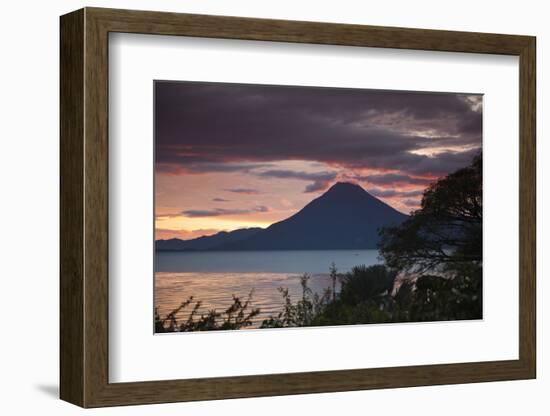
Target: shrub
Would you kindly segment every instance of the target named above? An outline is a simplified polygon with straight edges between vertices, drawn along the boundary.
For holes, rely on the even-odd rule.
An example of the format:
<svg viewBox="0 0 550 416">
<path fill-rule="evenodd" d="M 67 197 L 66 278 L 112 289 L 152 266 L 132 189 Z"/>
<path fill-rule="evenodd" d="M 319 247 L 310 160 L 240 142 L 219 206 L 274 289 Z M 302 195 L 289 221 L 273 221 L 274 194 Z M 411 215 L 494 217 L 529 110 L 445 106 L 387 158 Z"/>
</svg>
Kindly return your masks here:
<svg viewBox="0 0 550 416">
<path fill-rule="evenodd" d="M 229 330 L 246 328 L 253 324 L 253 318 L 259 314 L 260 310 L 251 307 L 253 291 L 251 291 L 246 301 L 242 302 L 240 298 L 233 295 L 233 303 L 221 313 L 215 310 L 211 310 L 206 313 L 198 316 L 201 305 L 201 301 L 195 302 L 192 310 L 187 318 L 184 322 L 179 323 L 177 317 L 181 311 L 193 303 L 193 297 L 191 296 L 163 318 L 161 318 L 158 312 L 158 308 L 155 309 L 155 333 L 176 332 L 201 331 L 212 330 Z"/>
</svg>

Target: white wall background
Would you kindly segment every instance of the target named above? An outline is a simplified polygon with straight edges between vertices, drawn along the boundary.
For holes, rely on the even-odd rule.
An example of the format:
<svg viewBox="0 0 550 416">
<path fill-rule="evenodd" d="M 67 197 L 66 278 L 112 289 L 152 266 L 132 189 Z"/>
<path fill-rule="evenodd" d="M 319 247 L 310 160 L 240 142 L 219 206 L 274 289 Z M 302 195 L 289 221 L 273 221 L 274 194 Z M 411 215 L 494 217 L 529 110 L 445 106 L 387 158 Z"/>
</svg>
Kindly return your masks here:
<svg viewBox="0 0 550 416">
<path fill-rule="evenodd" d="M 58 400 L 58 91 L 59 84 L 58 16 L 83 6 L 96 6 L 318 21 L 537 35 L 538 39 L 538 267 L 539 360 L 537 380 L 330 394 L 325 394 L 90 410 L 87 414 L 120 415 L 213 415 L 253 414 L 272 415 L 306 413 L 319 415 L 346 414 L 473 415 L 486 413 L 504 415 L 547 415 L 550 408 L 547 396 L 550 385 L 550 362 L 544 354 L 550 330 L 542 331 L 549 313 L 543 302 L 550 299 L 549 285 L 544 281 L 549 262 L 543 258 L 545 245 L 550 237 L 550 224 L 541 217 L 550 208 L 549 191 L 542 192 L 550 171 L 542 165 L 550 162 L 550 146 L 544 140 L 545 102 L 550 101 L 547 60 L 550 55 L 550 29 L 545 2 L 529 0 L 519 2 L 463 0 L 459 2 L 388 0 L 380 2 L 281 0 L 273 1 L 235 0 L 223 2 L 212 0 L 166 0 L 161 3 L 150 0 L 88 1 L 54 0 L 47 2 L 20 1 L 4 3 L 0 19 L 2 61 L 0 69 L 0 181 L 2 192 L 0 207 L 0 313 L 3 330 L 0 345 L 0 410 L 5 414 L 78 414 L 83 410 Z"/>
</svg>

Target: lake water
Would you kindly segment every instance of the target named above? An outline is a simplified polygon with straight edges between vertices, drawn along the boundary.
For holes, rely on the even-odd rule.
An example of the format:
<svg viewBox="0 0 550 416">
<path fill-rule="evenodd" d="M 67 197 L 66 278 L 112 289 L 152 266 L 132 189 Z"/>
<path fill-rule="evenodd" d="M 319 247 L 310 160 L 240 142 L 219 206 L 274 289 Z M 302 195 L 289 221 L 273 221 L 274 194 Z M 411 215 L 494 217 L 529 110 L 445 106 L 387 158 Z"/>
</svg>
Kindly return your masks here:
<svg viewBox="0 0 550 416">
<path fill-rule="evenodd" d="M 213 309 L 221 311 L 232 305 L 232 294 L 244 300 L 253 289 L 252 307 L 261 309 L 254 321 L 255 328 L 265 319 L 281 310 L 283 304 L 281 295 L 277 289 L 281 287 L 288 288 L 293 301 L 301 297 L 300 275 L 307 273 L 311 275 L 309 285 L 314 292 L 321 294 L 330 285 L 329 268 L 333 261 L 339 272 L 347 272 L 354 266 L 363 264 L 370 265 L 379 263 L 377 250 L 322 250 L 318 251 L 302 251 L 184 252 L 158 252 L 155 256 L 155 304 L 163 317 L 191 296 L 202 302 L 201 313 Z M 178 319 L 185 319 L 192 307 L 187 307 L 178 315 Z"/>
</svg>

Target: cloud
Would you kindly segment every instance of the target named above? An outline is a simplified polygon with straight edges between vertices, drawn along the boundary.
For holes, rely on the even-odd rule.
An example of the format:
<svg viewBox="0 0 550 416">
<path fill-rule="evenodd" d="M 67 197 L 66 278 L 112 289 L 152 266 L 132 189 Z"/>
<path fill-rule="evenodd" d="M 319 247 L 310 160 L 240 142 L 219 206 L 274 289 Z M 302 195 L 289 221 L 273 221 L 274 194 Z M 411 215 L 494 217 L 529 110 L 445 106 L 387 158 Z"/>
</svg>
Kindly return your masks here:
<svg viewBox="0 0 550 416">
<path fill-rule="evenodd" d="M 409 173 L 420 175 L 442 176 L 461 168 L 462 168 L 470 164 L 475 156 L 479 155 L 481 148 L 474 148 L 461 152 L 449 151 L 439 153 L 436 157 L 424 156 L 421 155 L 417 160 L 417 164 L 409 168 Z"/>
<path fill-rule="evenodd" d="M 223 190 L 225 191 L 240 194 L 252 195 L 256 195 L 262 193 L 258 190 L 249 188 L 229 188 Z"/>
<path fill-rule="evenodd" d="M 181 212 L 184 216 L 192 218 L 207 217 L 228 216 L 248 214 L 258 212 L 268 212 L 270 211 L 269 207 L 265 206 L 257 206 L 250 209 L 227 209 L 221 208 L 207 209 L 203 209 L 187 210 Z"/>
<path fill-rule="evenodd" d="M 223 198 L 213 198 L 212 201 L 215 202 L 229 202 L 231 201 Z"/>
<path fill-rule="evenodd" d="M 257 176 L 267 178 L 292 179 L 310 181 L 313 183 L 308 184 L 303 192 L 307 193 L 325 190 L 329 187 L 330 183 L 335 180 L 337 176 L 337 172 L 330 172 L 326 171 L 322 172 L 310 172 L 287 170 L 270 170 L 256 173 Z"/>
<path fill-rule="evenodd" d="M 160 213 L 155 214 L 155 219 L 158 220 L 163 220 L 181 217 L 181 213 L 179 212 L 175 213 L 164 213 L 160 214 Z"/>
<path fill-rule="evenodd" d="M 217 233 L 222 230 L 216 229 L 203 229 L 187 230 L 175 229 L 159 228 L 155 228 L 155 240 L 177 238 L 186 240 L 204 236 L 212 235 Z"/>
<path fill-rule="evenodd" d="M 197 158 L 188 154 L 185 151 L 177 153 L 181 158 L 187 160 L 189 163 L 181 164 L 166 163 L 158 160 L 155 168 L 157 172 L 177 175 L 182 174 L 222 173 L 244 172 L 245 173 L 255 169 L 269 167 L 272 165 L 265 163 L 243 163 L 219 162 L 213 162 L 202 160 L 202 157 Z"/>
<path fill-rule="evenodd" d="M 329 187 L 330 183 L 329 181 L 316 181 L 312 183 L 307 185 L 304 191 L 304 193 L 311 193 L 325 190 Z"/>
<path fill-rule="evenodd" d="M 421 185 L 425 186 L 429 184 L 433 181 L 432 179 L 413 177 L 409 175 L 401 174 L 390 173 L 388 174 L 377 174 L 362 176 L 357 176 L 356 180 L 367 181 L 372 184 L 381 185 L 391 185 L 402 184 Z"/>
<path fill-rule="evenodd" d="M 423 190 L 403 191 L 388 189 L 372 188 L 367 190 L 369 193 L 377 197 L 385 198 L 402 197 L 400 198 L 406 197 L 404 198 L 418 197 L 423 195 Z"/>
<path fill-rule="evenodd" d="M 402 201 L 401 201 L 403 205 L 414 208 L 419 208 L 420 206 L 420 200 L 418 199 L 406 199 Z"/>
<path fill-rule="evenodd" d="M 273 86 L 212 83 L 156 82 L 155 87 L 155 122 L 156 166 L 160 172 L 179 172 L 184 171 L 196 173 L 241 171 L 249 172 L 271 162 L 285 160 L 315 161 L 341 168 L 373 168 L 398 170 L 408 175 L 441 176 L 470 162 L 472 153 L 480 151 L 482 130 L 481 95 L 446 93 L 431 93 L 350 89 Z M 455 150 L 427 156 L 421 152 L 431 149 L 447 149 L 451 147 Z"/>
</svg>

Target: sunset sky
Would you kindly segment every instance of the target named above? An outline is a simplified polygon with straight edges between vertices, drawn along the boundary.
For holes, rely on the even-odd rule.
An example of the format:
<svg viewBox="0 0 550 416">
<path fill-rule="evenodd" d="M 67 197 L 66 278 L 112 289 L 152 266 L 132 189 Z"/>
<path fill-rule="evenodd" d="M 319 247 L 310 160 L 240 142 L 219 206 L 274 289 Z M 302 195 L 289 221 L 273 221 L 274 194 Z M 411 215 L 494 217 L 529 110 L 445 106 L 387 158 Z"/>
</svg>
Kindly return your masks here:
<svg viewBox="0 0 550 416">
<path fill-rule="evenodd" d="M 177 238 L 187 239 L 247 227 L 264 227 L 291 216 L 338 181 L 353 182 L 405 214 L 419 207 L 422 192 L 432 181 L 468 164 L 481 149 L 482 129 L 482 95 L 371 90 L 156 81 L 155 86 L 155 203 L 156 239 Z"/>
</svg>

